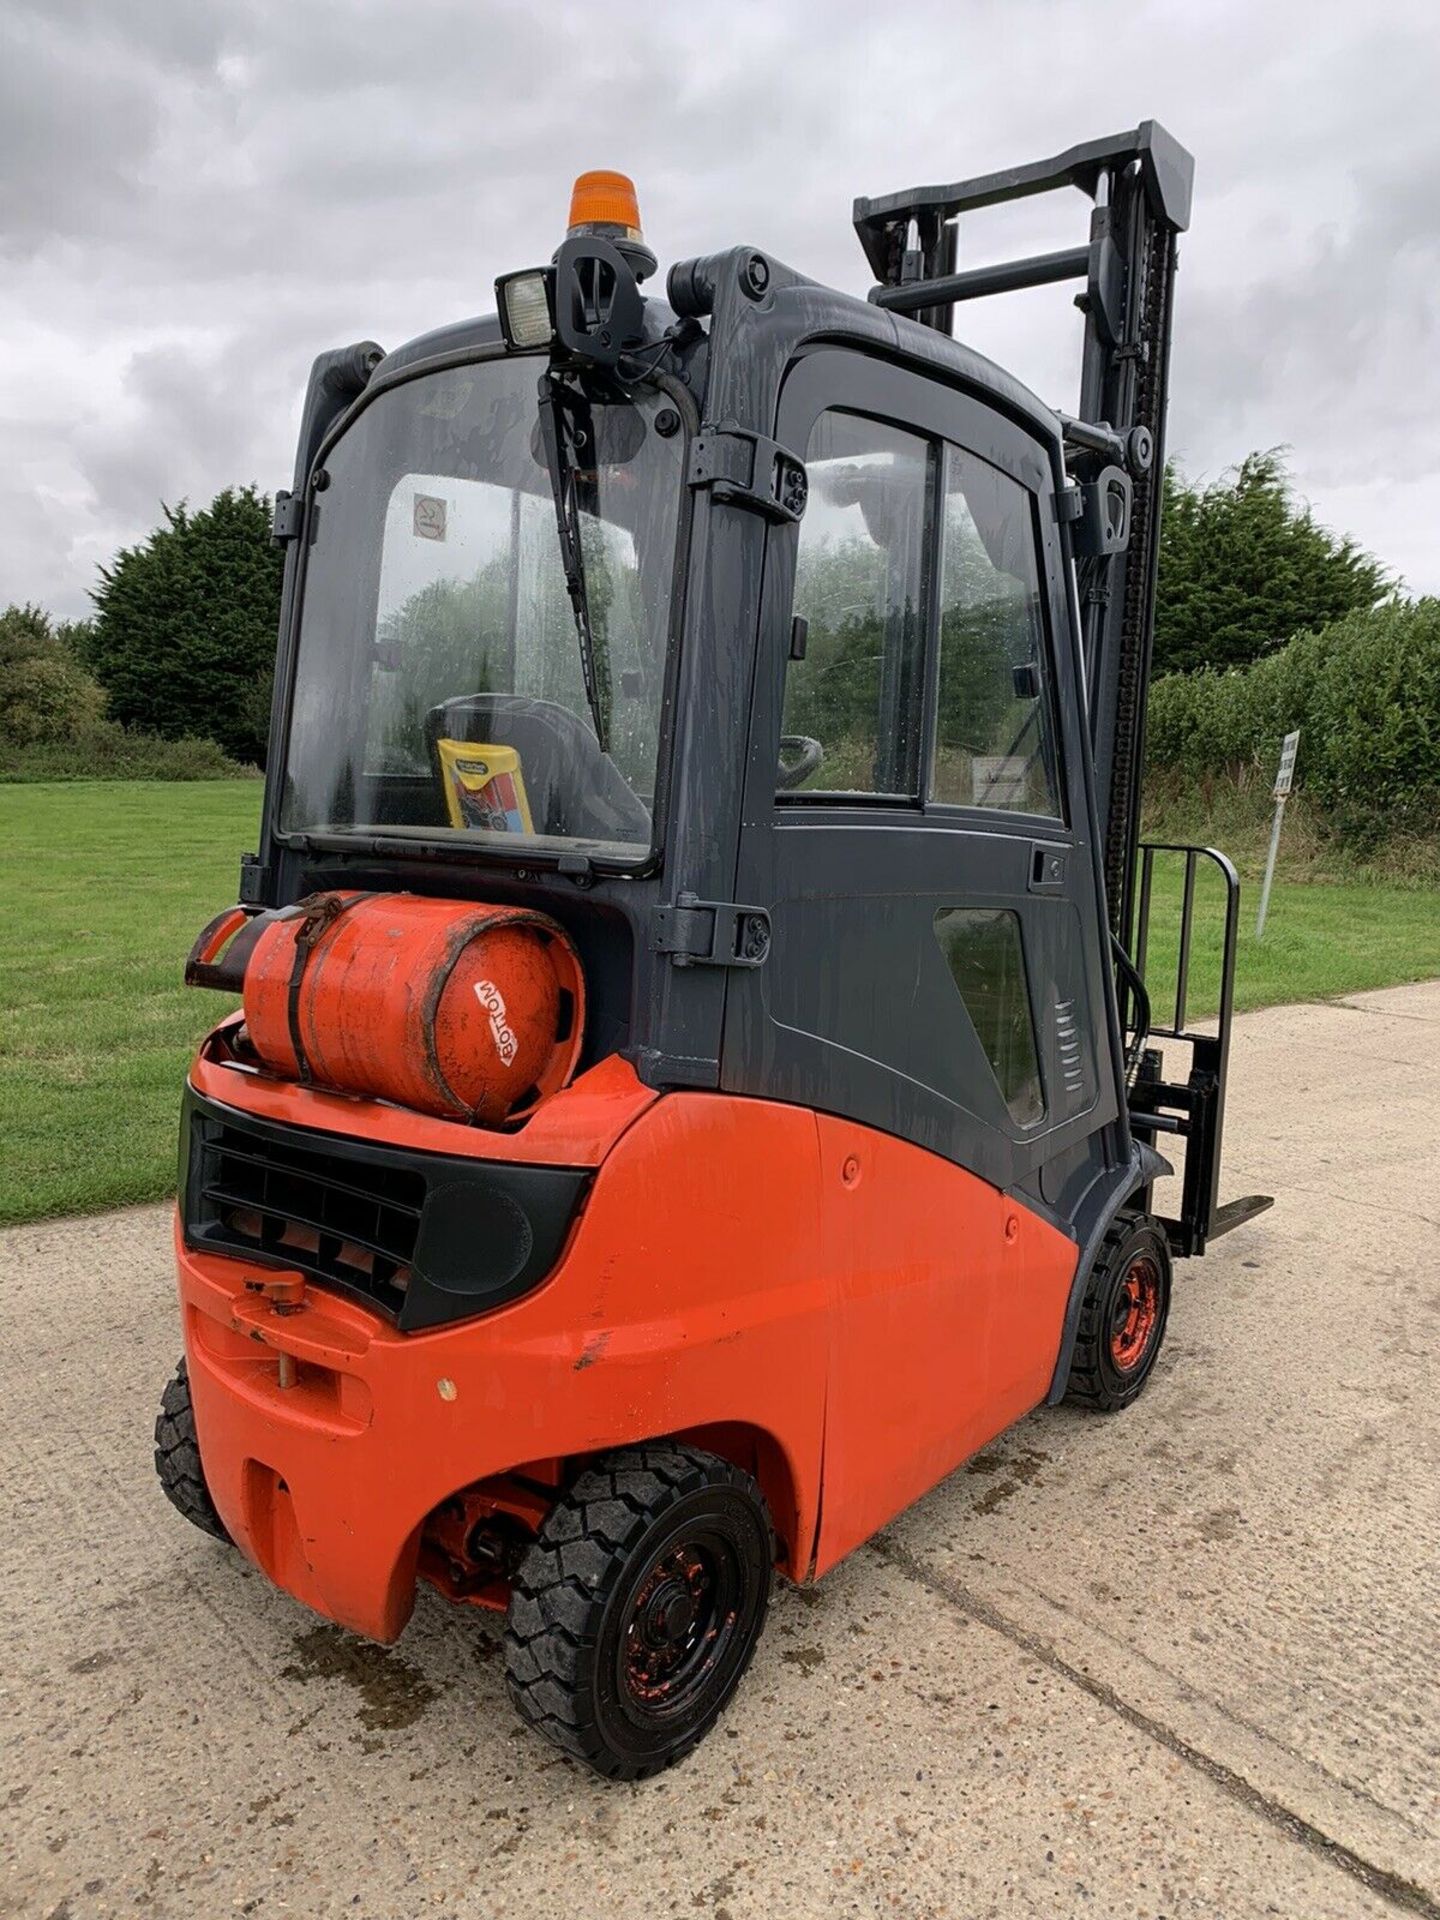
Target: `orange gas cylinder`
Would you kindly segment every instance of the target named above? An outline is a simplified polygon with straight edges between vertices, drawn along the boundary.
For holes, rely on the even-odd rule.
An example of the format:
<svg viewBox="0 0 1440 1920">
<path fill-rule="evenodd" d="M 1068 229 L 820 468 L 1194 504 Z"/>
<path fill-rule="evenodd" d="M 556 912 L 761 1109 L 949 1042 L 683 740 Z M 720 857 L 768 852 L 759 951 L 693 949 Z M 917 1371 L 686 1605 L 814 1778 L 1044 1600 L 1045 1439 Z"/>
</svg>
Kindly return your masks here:
<svg viewBox="0 0 1440 1920">
<path fill-rule="evenodd" d="M 382 1098 L 419 1111 L 493 1125 L 568 1083 L 577 1061 L 583 1033 L 583 976 L 573 945 L 558 924 L 533 910 L 428 899 L 405 893 L 316 895 L 289 912 L 267 917 L 245 961 L 242 992 L 245 1022 L 252 1048 L 273 1071 L 332 1089 Z"/>
</svg>

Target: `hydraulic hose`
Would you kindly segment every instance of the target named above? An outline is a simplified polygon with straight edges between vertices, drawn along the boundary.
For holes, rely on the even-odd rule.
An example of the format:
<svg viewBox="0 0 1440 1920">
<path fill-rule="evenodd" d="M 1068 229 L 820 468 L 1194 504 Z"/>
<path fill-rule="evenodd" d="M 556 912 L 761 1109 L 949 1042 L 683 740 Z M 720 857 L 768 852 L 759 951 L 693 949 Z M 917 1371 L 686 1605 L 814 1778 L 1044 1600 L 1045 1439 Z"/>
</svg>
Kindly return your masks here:
<svg viewBox="0 0 1440 1920">
<path fill-rule="evenodd" d="M 1111 940 L 1115 963 L 1130 992 L 1134 1013 L 1133 1037 L 1127 1042 L 1124 1058 L 1126 1088 L 1132 1085 L 1150 1033 L 1151 1007 L 1147 990 L 1141 976 L 1117 935 L 1111 934 Z"/>
</svg>

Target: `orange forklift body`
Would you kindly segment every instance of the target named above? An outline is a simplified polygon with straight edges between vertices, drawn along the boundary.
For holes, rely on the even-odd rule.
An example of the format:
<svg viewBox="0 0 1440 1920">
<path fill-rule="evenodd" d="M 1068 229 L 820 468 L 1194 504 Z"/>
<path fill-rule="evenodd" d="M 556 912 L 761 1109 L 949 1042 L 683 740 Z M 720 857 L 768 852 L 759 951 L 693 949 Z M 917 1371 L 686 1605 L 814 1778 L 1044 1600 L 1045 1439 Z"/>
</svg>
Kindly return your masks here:
<svg viewBox="0 0 1440 1920">
<path fill-rule="evenodd" d="M 665 1435 L 707 1440 L 750 1464 L 770 1504 L 788 1571 L 816 1577 L 1047 1392 L 1077 1252 L 1071 1240 L 962 1169 L 888 1135 L 795 1106 L 712 1094 L 655 1094 L 613 1057 L 552 1098 L 519 1134 L 463 1133 L 459 1153 L 595 1166 L 594 1184 L 560 1262 L 544 1284 L 481 1320 L 408 1336 L 342 1296 L 311 1287 L 301 1313 L 274 1270 L 177 1244 L 179 1284 L 194 1411 L 211 1494 L 228 1531 L 267 1576 L 318 1611 L 373 1639 L 393 1641 L 410 1617 L 425 1520 L 452 1495 L 477 1483 Z M 192 1075 L 197 1092 L 253 1112 L 351 1136 L 457 1149 L 453 1124 L 245 1074 L 202 1054 Z"/>
</svg>

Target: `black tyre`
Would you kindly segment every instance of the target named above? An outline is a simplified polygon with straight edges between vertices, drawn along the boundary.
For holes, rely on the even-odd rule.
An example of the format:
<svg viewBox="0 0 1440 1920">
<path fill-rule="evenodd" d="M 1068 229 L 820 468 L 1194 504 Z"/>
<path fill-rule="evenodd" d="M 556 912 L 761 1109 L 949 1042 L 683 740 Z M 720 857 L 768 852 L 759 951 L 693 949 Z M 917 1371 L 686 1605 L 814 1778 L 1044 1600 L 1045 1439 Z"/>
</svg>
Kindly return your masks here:
<svg viewBox="0 0 1440 1920">
<path fill-rule="evenodd" d="M 658 1772 L 686 1755 L 711 1727 L 733 1693 L 758 1643 L 769 1598 L 774 1550 L 768 1513 L 759 1490 L 747 1474 L 720 1458 L 688 1446 L 656 1444 L 612 1453 L 584 1470 L 550 1511 L 513 1581 L 506 1631 L 507 1683 L 519 1714 L 563 1751 L 610 1778 L 635 1779 Z"/>
<path fill-rule="evenodd" d="M 154 1463 L 161 1487 L 173 1506 L 193 1525 L 225 1544 L 232 1543 L 210 1496 L 204 1478 L 189 1391 L 187 1365 L 183 1358 L 163 1393 L 160 1413 L 156 1420 Z"/>
<path fill-rule="evenodd" d="M 1066 1394 L 1067 1401 L 1105 1412 L 1119 1411 L 1133 1402 L 1147 1383 L 1163 1342 L 1170 1304 L 1172 1272 L 1171 1257 L 1164 1229 L 1150 1216 L 1122 1216 L 1109 1231 L 1092 1271 L 1082 1308 Z"/>
</svg>

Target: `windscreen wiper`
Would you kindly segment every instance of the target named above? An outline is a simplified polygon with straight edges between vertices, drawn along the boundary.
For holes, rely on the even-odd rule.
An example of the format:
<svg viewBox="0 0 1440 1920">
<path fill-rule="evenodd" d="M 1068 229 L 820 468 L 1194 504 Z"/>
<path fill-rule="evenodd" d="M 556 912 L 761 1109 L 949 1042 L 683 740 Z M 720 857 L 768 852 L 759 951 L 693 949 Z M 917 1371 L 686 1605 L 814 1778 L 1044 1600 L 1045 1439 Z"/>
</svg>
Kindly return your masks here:
<svg viewBox="0 0 1440 1920">
<path fill-rule="evenodd" d="M 567 442 L 566 402 L 558 375 L 546 373 L 539 383 L 539 423 L 554 504 L 563 571 L 574 617 L 584 688 L 601 751 L 608 751 L 608 685 L 604 685 L 592 628 L 585 579 L 576 473 Z"/>
</svg>

